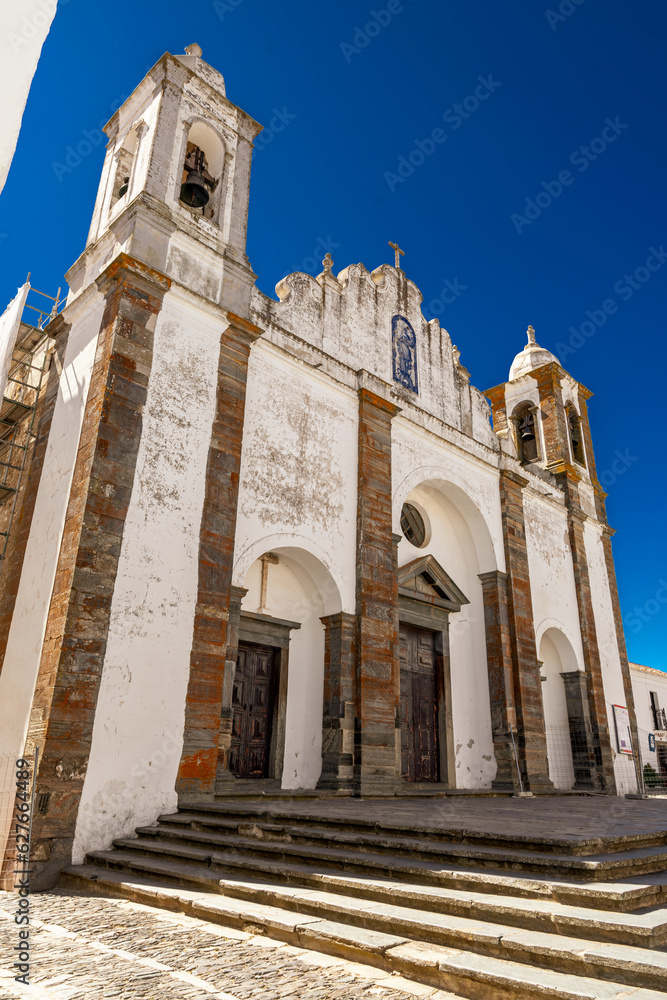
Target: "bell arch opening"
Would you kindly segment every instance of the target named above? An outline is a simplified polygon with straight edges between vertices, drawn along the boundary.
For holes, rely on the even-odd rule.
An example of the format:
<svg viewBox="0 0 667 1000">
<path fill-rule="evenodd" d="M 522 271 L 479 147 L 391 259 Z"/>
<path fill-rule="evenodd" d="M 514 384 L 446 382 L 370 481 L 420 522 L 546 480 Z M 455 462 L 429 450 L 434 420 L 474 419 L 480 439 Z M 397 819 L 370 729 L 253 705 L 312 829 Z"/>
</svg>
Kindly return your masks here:
<svg viewBox="0 0 667 1000">
<path fill-rule="evenodd" d="M 225 150 L 222 140 L 214 130 L 203 121 L 195 121 L 188 129 L 184 149 L 177 197 L 180 203 L 195 213 L 217 224 L 220 208 L 222 187 L 221 183 L 224 166 Z"/>
</svg>

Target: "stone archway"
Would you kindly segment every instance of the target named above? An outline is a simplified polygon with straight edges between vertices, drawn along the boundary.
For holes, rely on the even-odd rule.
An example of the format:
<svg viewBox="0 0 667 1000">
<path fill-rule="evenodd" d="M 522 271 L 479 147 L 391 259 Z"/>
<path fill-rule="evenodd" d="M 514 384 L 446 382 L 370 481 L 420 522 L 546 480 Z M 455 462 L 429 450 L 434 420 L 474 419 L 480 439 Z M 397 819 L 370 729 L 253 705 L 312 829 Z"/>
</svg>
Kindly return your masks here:
<svg viewBox="0 0 667 1000">
<path fill-rule="evenodd" d="M 270 543 L 284 541 L 278 536 L 260 540 L 238 559 L 233 577 L 242 584 L 234 586 L 230 611 L 230 644 L 228 648 L 220 741 L 217 791 L 224 792 L 233 778 L 276 778 L 283 788 L 315 788 L 322 768 L 322 711 L 326 634 L 322 618 L 340 610 L 341 600 L 338 584 L 320 558 L 299 545 Z"/>
</svg>

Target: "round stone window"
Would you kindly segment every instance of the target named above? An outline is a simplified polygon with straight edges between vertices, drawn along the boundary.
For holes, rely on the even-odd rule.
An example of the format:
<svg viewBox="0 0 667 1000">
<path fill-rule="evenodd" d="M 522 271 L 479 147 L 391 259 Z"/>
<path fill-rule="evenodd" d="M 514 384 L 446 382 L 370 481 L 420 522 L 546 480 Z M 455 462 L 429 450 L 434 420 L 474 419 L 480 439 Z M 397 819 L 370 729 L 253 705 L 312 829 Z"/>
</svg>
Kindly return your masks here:
<svg viewBox="0 0 667 1000">
<path fill-rule="evenodd" d="M 426 537 L 427 533 L 424 519 L 416 507 L 409 503 L 404 503 L 402 510 L 400 524 L 404 535 L 411 543 L 417 547 L 422 547 L 426 542 Z"/>
</svg>

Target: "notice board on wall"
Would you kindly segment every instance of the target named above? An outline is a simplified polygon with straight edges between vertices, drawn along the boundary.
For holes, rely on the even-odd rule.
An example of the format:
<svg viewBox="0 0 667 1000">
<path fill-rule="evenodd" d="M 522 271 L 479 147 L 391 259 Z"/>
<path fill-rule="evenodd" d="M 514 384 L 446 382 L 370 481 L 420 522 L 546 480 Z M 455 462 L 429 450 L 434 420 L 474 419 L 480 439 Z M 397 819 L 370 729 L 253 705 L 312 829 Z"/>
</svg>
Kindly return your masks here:
<svg viewBox="0 0 667 1000">
<path fill-rule="evenodd" d="M 617 742 L 617 746 L 618 752 L 629 755 L 633 754 L 629 714 L 627 707 L 617 705 L 613 705 Z"/>
</svg>

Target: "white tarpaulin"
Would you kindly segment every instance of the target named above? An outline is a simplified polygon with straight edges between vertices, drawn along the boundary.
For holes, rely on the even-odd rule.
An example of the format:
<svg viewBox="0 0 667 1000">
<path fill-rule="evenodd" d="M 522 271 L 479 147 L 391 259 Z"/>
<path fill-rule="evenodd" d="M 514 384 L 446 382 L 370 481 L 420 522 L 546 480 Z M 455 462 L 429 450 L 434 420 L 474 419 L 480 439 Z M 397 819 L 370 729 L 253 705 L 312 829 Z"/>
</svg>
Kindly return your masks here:
<svg viewBox="0 0 667 1000">
<path fill-rule="evenodd" d="M 12 356 L 18 333 L 21 318 L 27 295 L 30 289 L 30 285 L 27 281 L 18 291 L 16 296 L 7 307 L 0 320 L 0 403 L 5 394 L 8 374 Z"/>
</svg>

